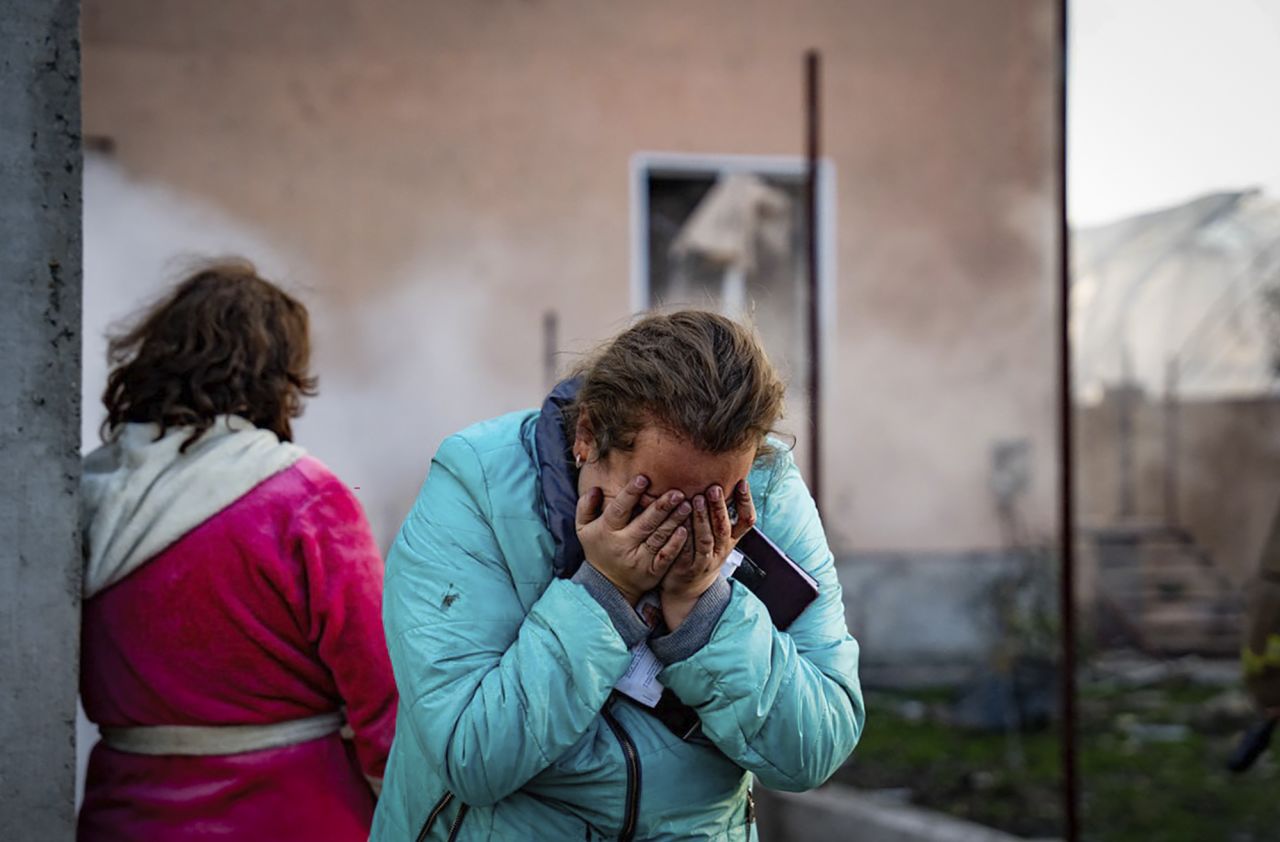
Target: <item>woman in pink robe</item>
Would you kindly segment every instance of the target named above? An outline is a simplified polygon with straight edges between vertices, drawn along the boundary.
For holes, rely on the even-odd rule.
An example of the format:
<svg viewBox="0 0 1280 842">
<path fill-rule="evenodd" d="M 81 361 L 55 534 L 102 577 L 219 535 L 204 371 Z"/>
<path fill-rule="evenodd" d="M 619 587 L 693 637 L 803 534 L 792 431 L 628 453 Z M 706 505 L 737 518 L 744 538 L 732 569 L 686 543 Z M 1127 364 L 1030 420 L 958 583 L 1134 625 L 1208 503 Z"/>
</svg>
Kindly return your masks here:
<svg viewBox="0 0 1280 842">
<path fill-rule="evenodd" d="M 359 504 L 349 489 L 321 464 L 288 442 L 303 395 L 312 394 L 305 308 L 242 263 L 214 265 L 190 278 L 111 346 L 113 369 L 105 396 L 107 444 L 86 458 L 83 487 L 86 555 L 81 688 L 85 710 L 104 732 L 91 757 L 78 834 L 80 842 L 204 840 L 363 842 L 368 836 L 376 792 L 393 735 L 396 695 L 380 622 L 383 565 Z"/>
</svg>

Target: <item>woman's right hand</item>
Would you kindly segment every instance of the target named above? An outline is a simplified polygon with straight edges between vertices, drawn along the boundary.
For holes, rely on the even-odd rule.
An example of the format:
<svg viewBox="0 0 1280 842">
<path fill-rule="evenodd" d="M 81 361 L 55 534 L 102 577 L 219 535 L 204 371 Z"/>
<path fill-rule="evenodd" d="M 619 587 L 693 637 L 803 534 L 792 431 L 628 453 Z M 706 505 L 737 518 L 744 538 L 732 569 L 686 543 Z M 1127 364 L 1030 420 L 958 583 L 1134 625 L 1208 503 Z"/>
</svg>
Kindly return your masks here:
<svg viewBox="0 0 1280 842">
<path fill-rule="evenodd" d="M 633 513 L 648 486 L 648 479 L 638 475 L 600 511 L 603 495 L 601 488 L 593 487 L 579 499 L 576 511 L 576 530 L 587 562 L 608 579 L 632 605 L 657 585 L 684 545 L 689 530 L 684 524 L 692 509 L 680 491 L 668 491 L 633 518 Z"/>
</svg>

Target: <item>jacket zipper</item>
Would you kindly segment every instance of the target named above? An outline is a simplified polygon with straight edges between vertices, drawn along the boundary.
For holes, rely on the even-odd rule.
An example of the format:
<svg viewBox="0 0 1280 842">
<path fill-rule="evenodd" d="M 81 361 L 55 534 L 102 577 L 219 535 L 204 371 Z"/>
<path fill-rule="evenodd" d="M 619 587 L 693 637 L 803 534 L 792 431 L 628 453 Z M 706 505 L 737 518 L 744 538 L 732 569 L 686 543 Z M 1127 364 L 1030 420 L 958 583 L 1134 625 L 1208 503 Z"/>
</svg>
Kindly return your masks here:
<svg viewBox="0 0 1280 842">
<path fill-rule="evenodd" d="M 627 788 L 626 813 L 619 838 L 620 842 L 631 842 L 635 834 L 637 821 L 641 780 L 641 772 L 638 753 L 634 744 L 625 730 L 608 709 L 602 711 L 602 715 L 621 745 L 627 768 Z"/>
<path fill-rule="evenodd" d="M 756 807 L 752 791 L 748 788 L 747 792 L 746 819 L 747 826 L 750 827 L 755 823 L 756 817 Z"/>
<path fill-rule="evenodd" d="M 452 824 L 447 838 L 447 842 L 455 842 L 458 833 L 462 824 L 463 820 L 469 809 L 469 805 L 464 803 L 460 805 L 458 812 Z"/>
<path fill-rule="evenodd" d="M 448 805 L 452 801 L 454 796 L 451 792 L 446 792 L 435 805 L 424 822 L 419 833 L 416 838 L 415 842 L 424 842 L 431 828 L 440 814 Z"/>
</svg>

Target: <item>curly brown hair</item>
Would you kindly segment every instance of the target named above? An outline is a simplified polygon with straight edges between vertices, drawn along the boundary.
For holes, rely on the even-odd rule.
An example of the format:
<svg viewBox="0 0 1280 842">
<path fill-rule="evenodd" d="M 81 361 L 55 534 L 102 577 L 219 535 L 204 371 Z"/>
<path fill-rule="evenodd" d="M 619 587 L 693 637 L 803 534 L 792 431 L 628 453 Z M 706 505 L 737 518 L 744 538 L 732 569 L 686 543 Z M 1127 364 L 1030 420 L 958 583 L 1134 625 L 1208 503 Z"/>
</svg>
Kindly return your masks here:
<svg viewBox="0 0 1280 842">
<path fill-rule="evenodd" d="M 209 263 L 185 279 L 169 294 L 136 317 L 131 327 L 109 337 L 108 363 L 111 368 L 103 398 L 108 413 L 101 430 L 104 440 L 126 422 L 157 423 L 160 437 L 171 427 L 194 427 L 193 433 L 182 445 L 183 452 L 203 435 L 221 414 L 241 415 L 258 427 L 273 431 L 283 442 L 292 440 L 291 420 L 302 413 L 304 397 L 316 394 L 317 379 L 310 374 L 309 315 L 304 305 L 261 276 L 248 260 L 234 259 Z"/>
<path fill-rule="evenodd" d="M 773 452 L 766 438 L 783 414 L 785 387 L 752 330 L 712 311 L 684 310 L 647 316 L 605 344 L 573 372 L 582 382 L 575 401 L 564 411 L 567 435 L 572 442 L 580 413 L 586 413 L 595 443 L 595 458 L 603 458 L 612 449 L 631 450 L 638 431 L 653 423 L 689 440 L 696 447 L 713 455 L 738 451 L 751 444 L 762 457 Z"/>
</svg>

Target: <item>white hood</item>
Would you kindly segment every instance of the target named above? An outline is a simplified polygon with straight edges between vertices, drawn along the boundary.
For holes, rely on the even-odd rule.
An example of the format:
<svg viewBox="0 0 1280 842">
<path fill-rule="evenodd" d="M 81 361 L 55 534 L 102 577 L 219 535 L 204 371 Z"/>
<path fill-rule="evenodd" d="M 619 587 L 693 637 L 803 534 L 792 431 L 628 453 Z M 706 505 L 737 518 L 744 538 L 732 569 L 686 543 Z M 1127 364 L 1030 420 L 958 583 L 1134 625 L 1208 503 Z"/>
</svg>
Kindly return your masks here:
<svg viewBox="0 0 1280 842">
<path fill-rule="evenodd" d="M 111 441 L 85 457 L 81 487 L 81 528 L 87 560 L 84 578 L 85 599 L 116 583 L 271 476 L 293 465 L 305 452 L 298 446 L 280 442 L 273 432 L 260 429 L 241 416 L 221 416 L 184 454 L 178 451 L 194 429 L 187 427 L 171 428 L 157 441 L 158 424 L 125 424 Z"/>
</svg>

